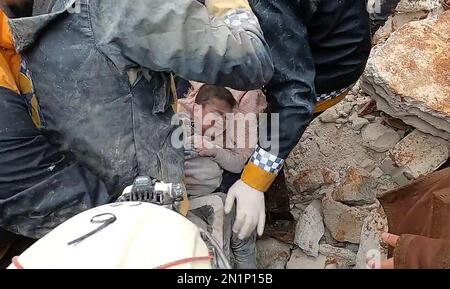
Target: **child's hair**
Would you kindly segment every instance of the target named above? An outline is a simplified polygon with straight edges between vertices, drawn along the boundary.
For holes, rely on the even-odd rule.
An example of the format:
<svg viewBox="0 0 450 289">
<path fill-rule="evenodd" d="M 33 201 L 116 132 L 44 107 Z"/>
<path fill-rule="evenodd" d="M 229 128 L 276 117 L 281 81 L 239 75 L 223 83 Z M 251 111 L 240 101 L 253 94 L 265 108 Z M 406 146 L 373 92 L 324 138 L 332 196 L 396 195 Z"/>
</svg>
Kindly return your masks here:
<svg viewBox="0 0 450 289">
<path fill-rule="evenodd" d="M 223 87 L 212 85 L 204 84 L 199 90 L 195 100 L 195 103 L 203 106 L 209 103 L 209 101 L 215 98 L 221 100 L 225 101 L 226 103 L 230 105 L 231 108 L 234 108 L 237 104 L 237 102 L 230 91 L 227 89 Z"/>
</svg>

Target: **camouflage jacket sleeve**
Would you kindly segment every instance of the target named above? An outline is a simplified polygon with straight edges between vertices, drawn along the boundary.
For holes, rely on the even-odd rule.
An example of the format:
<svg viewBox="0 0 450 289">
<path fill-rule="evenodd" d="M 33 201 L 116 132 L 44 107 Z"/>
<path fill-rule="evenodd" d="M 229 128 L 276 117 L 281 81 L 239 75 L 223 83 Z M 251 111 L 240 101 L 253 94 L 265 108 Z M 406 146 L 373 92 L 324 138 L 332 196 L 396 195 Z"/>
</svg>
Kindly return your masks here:
<svg viewBox="0 0 450 289">
<path fill-rule="evenodd" d="M 186 79 L 226 86 L 242 90 L 259 88 L 271 79 L 273 72 L 273 66 L 270 53 L 257 19 L 246 0 L 208 0 L 205 6 L 194 0 L 125 0 L 121 1 L 94 1 L 91 5 L 91 20 L 95 38 L 98 46 L 120 69 L 135 66 L 145 67 L 153 71 L 172 72 Z"/>
</svg>

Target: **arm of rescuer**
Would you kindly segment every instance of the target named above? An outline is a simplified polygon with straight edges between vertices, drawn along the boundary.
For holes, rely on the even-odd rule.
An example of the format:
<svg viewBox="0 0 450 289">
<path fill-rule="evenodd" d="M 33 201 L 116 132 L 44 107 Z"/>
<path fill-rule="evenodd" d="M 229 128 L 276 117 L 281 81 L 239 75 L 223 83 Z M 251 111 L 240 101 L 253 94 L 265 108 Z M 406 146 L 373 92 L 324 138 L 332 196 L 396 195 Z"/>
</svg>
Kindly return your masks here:
<svg viewBox="0 0 450 289">
<path fill-rule="evenodd" d="M 267 40 L 271 47 L 273 59 L 275 63 L 275 73 L 270 83 L 264 88 L 269 104 L 271 115 L 279 115 L 268 120 L 268 134 L 271 138 L 270 144 L 261 142 L 261 127 L 260 131 L 260 143 L 244 170 L 240 180 L 229 191 L 225 208 L 227 213 L 231 211 L 236 199 L 237 205 L 236 220 L 233 230 L 242 239 L 246 238 L 252 234 L 256 228 L 259 235 L 263 235 L 265 223 L 265 205 L 264 194 L 269 188 L 282 168 L 285 160 L 304 132 L 312 118 L 316 102 L 316 97 L 314 85 L 315 75 L 315 67 L 308 40 L 307 29 L 299 19 L 295 9 L 283 1 L 252 1 L 252 7 L 259 19 Z"/>
<path fill-rule="evenodd" d="M 119 67 L 123 69 L 135 65 L 157 72 L 171 72 L 186 79 L 244 90 L 260 88 L 270 80 L 273 74 L 273 65 L 270 53 L 257 19 L 246 0 L 208 0 L 205 5 L 193 0 L 125 0 L 121 1 L 91 1 L 91 11 L 94 34 L 99 48 Z"/>
<path fill-rule="evenodd" d="M 102 181 L 64 152 L 50 144 L 38 127 L 41 122 L 36 99 L 32 91 L 31 84 L 20 71 L 21 58 L 14 50 L 13 44 L 6 16 L 0 11 L 0 121 L 0 228 L 15 234 L 38 240 L 57 226 L 78 213 L 97 206 L 108 203 L 110 198 Z"/>
<path fill-rule="evenodd" d="M 291 1 L 251 1 L 252 7 L 259 19 L 267 40 L 271 48 L 275 67 L 275 75 L 265 88 L 274 121 L 268 123 L 270 142 L 265 141 L 264 136 L 260 137 L 260 143 L 243 173 L 240 181 L 228 192 L 227 212 L 231 210 L 234 198 L 241 203 L 241 209 L 237 208 L 237 219 L 244 219 L 237 222 L 234 231 L 239 232 L 241 237 L 249 236 L 256 227 L 260 236 L 264 231 L 264 216 L 265 206 L 263 192 L 267 191 L 284 165 L 284 161 L 298 142 L 312 119 L 314 112 L 320 112 L 333 105 L 343 97 L 349 86 L 356 82 L 364 70 L 371 48 L 368 18 L 365 1 L 344 1 L 322 0 L 318 6 L 311 1 L 303 1 L 296 4 Z M 317 93 L 340 93 L 337 97 L 322 101 L 316 105 Z"/>
</svg>

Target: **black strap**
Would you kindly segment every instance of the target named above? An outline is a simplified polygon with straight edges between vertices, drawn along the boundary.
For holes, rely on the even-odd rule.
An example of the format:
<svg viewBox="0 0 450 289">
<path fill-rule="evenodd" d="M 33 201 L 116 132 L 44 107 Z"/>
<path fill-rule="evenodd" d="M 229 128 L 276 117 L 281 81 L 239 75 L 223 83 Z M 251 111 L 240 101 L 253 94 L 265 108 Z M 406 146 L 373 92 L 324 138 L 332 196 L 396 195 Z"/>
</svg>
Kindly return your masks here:
<svg viewBox="0 0 450 289">
<path fill-rule="evenodd" d="M 91 223 L 98 224 L 102 224 L 101 226 L 81 237 L 68 243 L 69 246 L 74 245 L 76 245 L 83 241 L 99 232 L 107 227 L 113 223 L 117 220 L 116 216 L 110 213 L 106 213 L 98 215 L 94 216 L 91 220 Z M 101 218 L 105 216 L 110 216 L 110 218 L 106 219 Z"/>
</svg>

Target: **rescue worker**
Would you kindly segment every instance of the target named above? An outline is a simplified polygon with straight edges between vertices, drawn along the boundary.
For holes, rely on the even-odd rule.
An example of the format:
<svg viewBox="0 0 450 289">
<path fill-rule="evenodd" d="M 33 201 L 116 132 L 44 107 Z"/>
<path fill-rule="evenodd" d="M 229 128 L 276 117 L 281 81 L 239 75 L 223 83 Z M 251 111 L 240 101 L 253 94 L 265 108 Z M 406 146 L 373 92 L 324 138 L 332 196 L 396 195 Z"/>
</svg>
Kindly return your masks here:
<svg viewBox="0 0 450 289">
<path fill-rule="evenodd" d="M 3 79 L 0 124 L 0 227 L 9 232 L 35 239 L 40 238 L 65 220 L 87 209 L 109 202 L 115 198 L 141 174 L 166 182 L 180 182 L 183 173 L 184 153 L 172 145 L 171 137 L 176 127 L 172 122 L 170 72 L 189 79 L 242 89 L 256 89 L 270 80 L 273 73 L 272 60 L 257 20 L 246 0 L 209 0 L 205 6 L 193 0 L 124 0 L 120 1 L 56 0 L 35 0 L 5 1 L 0 2 L 8 15 L 12 35 L 5 33 L 9 53 L 14 54 L 13 40 L 16 50 L 24 57 L 14 56 L 9 77 Z M 31 76 L 33 83 L 27 80 L 20 91 L 16 82 Z M 3 18 L 2 30 L 7 31 L 7 21 Z"/>
<path fill-rule="evenodd" d="M 275 66 L 275 75 L 265 89 L 271 111 L 279 115 L 279 132 L 274 129 L 270 133 L 272 147 L 258 147 L 246 167 L 239 181 L 229 191 L 225 210 L 230 212 L 236 199 L 238 203 L 234 230 L 242 239 L 250 236 L 256 229 L 259 235 L 263 235 L 265 222 L 265 192 L 267 192 L 269 221 L 274 233 L 274 237 L 284 238 L 292 232 L 293 217 L 290 213 L 288 192 L 285 184 L 282 169 L 285 160 L 291 151 L 297 144 L 313 117 L 341 101 L 363 72 L 371 49 L 371 39 L 366 1 L 356 0 L 251 0 L 250 3 L 259 20 L 272 53 Z"/>
<path fill-rule="evenodd" d="M 22 144 L 33 144 L 35 148 L 40 148 L 42 152 L 42 158 L 41 162 L 35 163 L 36 168 L 34 175 L 36 179 L 41 175 L 45 174 L 47 168 L 43 169 L 43 164 L 47 163 L 52 159 L 58 159 L 58 153 L 49 144 L 44 137 L 39 135 L 34 124 L 39 121 L 39 115 L 34 104 L 36 100 L 34 95 L 30 92 L 30 81 L 27 75 L 21 71 L 21 58 L 15 51 L 13 42 L 9 28 L 6 15 L 0 9 L 0 108 L 2 112 L 0 115 L 0 141 L 1 147 L 0 152 L 0 169 L 3 173 L 0 179 L 0 189 L 2 198 L 15 195 L 15 190 L 4 191 L 6 186 L 7 176 L 13 181 L 13 174 L 20 176 L 25 172 L 12 161 L 11 156 L 6 153 L 9 148 L 15 148 L 18 157 L 22 158 L 23 162 L 32 161 L 29 157 L 32 153 L 27 152 Z M 9 263 L 12 256 L 7 254 L 9 252 L 19 252 L 24 250 L 28 246 L 32 244 L 30 240 L 15 235 L 0 228 L 0 268 L 6 267 Z M 17 183 L 17 191 L 26 190 L 28 184 L 25 179 L 23 183 Z M 6 208 L 2 204 L 0 207 L 0 218 L 4 217 Z M 18 210 L 22 210 L 20 204 L 11 206 Z M 86 203 L 95 198 L 95 196 L 85 199 Z M 77 163 L 72 166 L 76 169 Z M 8 173 L 4 171 L 7 169 Z"/>
</svg>

